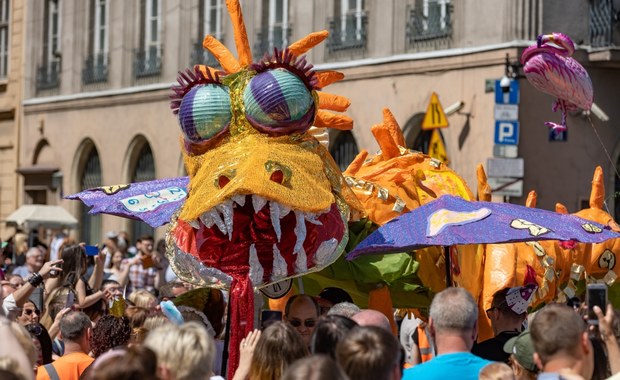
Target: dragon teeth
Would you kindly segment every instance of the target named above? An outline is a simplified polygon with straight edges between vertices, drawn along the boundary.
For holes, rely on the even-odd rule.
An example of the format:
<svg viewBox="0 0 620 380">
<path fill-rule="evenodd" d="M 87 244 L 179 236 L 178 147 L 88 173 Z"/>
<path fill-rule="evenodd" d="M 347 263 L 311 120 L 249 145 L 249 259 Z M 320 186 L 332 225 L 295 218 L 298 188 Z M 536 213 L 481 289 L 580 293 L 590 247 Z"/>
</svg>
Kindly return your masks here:
<svg viewBox="0 0 620 380">
<path fill-rule="evenodd" d="M 224 222 L 225 230 L 221 231 L 225 234 L 228 234 L 229 240 L 232 240 L 233 224 L 233 202 L 229 200 L 216 206 L 217 211 L 222 214 L 224 218 Z M 222 229 L 218 223 L 218 227 L 222 230 Z"/>
<path fill-rule="evenodd" d="M 277 240 L 279 243 L 281 239 L 280 213 L 280 209 L 277 203 L 278 202 L 270 202 L 269 204 L 271 221 L 276 234 Z"/>
<path fill-rule="evenodd" d="M 303 250 L 303 244 L 305 240 L 306 236 L 306 227 L 305 222 L 304 213 L 299 211 L 295 211 L 296 225 L 294 231 L 296 238 L 296 242 L 294 248 L 294 254 L 298 253 L 301 250 Z"/>
<path fill-rule="evenodd" d="M 255 213 L 257 213 L 266 205 L 267 201 L 266 199 L 257 195 L 252 195 L 252 202 Z"/>
<path fill-rule="evenodd" d="M 207 211 L 207 213 L 213 222 L 220 230 L 224 235 L 228 234 L 227 228 L 225 223 L 222 219 L 219 212 L 215 209 L 210 209 L 212 210 Z"/>
<path fill-rule="evenodd" d="M 189 224 L 192 228 L 197 230 L 200 229 L 200 222 L 197 220 L 186 220 L 187 224 Z"/>
<path fill-rule="evenodd" d="M 256 248 L 254 244 L 252 244 L 249 249 L 249 263 L 250 269 L 249 276 L 253 286 L 257 286 L 263 283 L 264 270 L 258 258 Z"/>
<path fill-rule="evenodd" d="M 305 272 L 308 270 L 307 265 L 307 256 L 303 247 L 304 246 L 302 246 L 299 251 L 295 251 L 296 257 L 297 255 L 295 262 L 295 269 L 296 273 L 300 273 Z"/>
<path fill-rule="evenodd" d="M 278 203 L 279 213 L 280 220 L 286 216 L 291 212 L 291 208 L 288 207 L 284 205 L 282 205 Z"/>
<path fill-rule="evenodd" d="M 318 220 L 317 221 L 318 216 L 317 214 L 309 213 L 305 213 L 305 220 L 313 224 L 317 225 L 322 226 L 322 222 Z"/>
<path fill-rule="evenodd" d="M 288 274 L 288 269 L 287 264 L 285 260 L 281 254 L 276 244 L 273 244 L 273 257 L 274 255 L 271 281 L 277 281 L 287 276 Z"/>
<path fill-rule="evenodd" d="M 246 197 L 245 195 L 236 195 L 232 197 L 233 202 L 234 202 L 240 206 L 242 207 L 245 205 Z"/>
<path fill-rule="evenodd" d="M 331 261 L 331 257 L 335 250 L 339 242 L 334 238 L 330 239 L 322 242 L 316 252 L 314 256 L 314 263 L 319 267 L 323 266 L 327 262 Z"/>
<path fill-rule="evenodd" d="M 205 227 L 210 228 L 215 224 L 215 222 L 210 213 L 208 212 L 209 211 L 205 212 L 199 217 L 202 222 L 205 226 Z"/>
</svg>

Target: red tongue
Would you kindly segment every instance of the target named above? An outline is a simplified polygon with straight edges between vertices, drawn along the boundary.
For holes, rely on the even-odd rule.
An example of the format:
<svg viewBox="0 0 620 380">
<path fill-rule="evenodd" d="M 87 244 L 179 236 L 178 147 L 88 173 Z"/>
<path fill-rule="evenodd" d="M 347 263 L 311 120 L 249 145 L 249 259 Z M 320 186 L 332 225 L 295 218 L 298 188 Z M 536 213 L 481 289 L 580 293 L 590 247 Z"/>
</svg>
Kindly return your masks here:
<svg viewBox="0 0 620 380">
<path fill-rule="evenodd" d="M 241 340 L 249 334 L 253 329 L 254 300 L 252 286 L 248 274 L 244 275 L 233 275 L 233 280 L 231 286 L 229 301 L 230 303 L 230 339 L 228 349 L 230 354 L 228 363 L 227 376 L 228 380 L 233 378 L 239 364 L 239 347 Z"/>
</svg>

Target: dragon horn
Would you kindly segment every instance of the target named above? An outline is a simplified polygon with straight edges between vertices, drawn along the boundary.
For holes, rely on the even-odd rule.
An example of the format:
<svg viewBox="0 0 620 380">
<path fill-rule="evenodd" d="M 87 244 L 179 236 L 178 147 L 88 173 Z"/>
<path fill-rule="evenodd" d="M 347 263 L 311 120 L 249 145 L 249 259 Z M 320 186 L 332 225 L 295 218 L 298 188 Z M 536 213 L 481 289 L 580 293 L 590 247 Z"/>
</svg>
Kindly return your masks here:
<svg viewBox="0 0 620 380">
<path fill-rule="evenodd" d="M 536 191 L 533 190 L 529 192 L 525 203 L 526 207 L 533 208 L 537 207 L 536 206 L 537 200 L 537 195 Z"/>
<path fill-rule="evenodd" d="M 555 207 L 555 211 L 558 213 L 563 214 L 569 214 L 568 210 L 565 205 L 564 205 L 560 203 L 556 203 Z"/>
<path fill-rule="evenodd" d="M 492 190 L 488 183 L 486 174 L 484 168 L 482 164 L 478 164 L 476 169 L 478 185 L 477 187 L 478 197 L 478 201 L 491 201 Z"/>
<path fill-rule="evenodd" d="M 603 172 L 601 167 L 597 166 L 595 170 L 592 182 L 592 186 L 589 204 L 591 208 L 602 209 L 604 199 L 605 195 L 605 189 L 603 179 Z"/>
</svg>

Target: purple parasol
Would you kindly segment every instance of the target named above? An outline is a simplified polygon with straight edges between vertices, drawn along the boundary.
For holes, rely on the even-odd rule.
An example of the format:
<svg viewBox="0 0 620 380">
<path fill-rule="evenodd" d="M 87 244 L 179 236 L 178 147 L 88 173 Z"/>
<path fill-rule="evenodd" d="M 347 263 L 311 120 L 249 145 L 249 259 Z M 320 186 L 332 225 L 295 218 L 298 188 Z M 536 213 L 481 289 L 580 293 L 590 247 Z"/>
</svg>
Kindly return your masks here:
<svg viewBox="0 0 620 380">
<path fill-rule="evenodd" d="M 177 177 L 129 184 L 106 186 L 85 190 L 79 193 L 67 196 L 64 198 L 75 200 L 79 199 L 86 205 L 93 208 L 88 213 L 93 214 L 104 213 L 144 221 L 152 227 L 158 227 L 169 222 L 172 215 L 185 201 L 187 194 L 188 177 Z"/>
<path fill-rule="evenodd" d="M 612 238 L 620 238 L 619 234 L 602 225 L 573 215 L 561 214 L 551 211 L 507 203 L 501 203 L 469 201 L 450 195 L 445 195 L 390 221 L 371 234 L 346 256 L 349 261 L 363 255 L 404 252 L 431 246 L 443 246 L 471 244 L 522 242 L 544 240 L 572 240 L 588 243 L 599 243 Z"/>
</svg>

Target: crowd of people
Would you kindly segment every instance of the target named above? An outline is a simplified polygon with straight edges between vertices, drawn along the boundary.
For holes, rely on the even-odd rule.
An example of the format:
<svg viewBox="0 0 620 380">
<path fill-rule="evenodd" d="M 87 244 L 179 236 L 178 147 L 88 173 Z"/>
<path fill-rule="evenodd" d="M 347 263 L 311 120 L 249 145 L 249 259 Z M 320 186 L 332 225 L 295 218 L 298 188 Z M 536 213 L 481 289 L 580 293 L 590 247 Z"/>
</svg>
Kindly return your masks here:
<svg viewBox="0 0 620 380">
<path fill-rule="evenodd" d="M 87 247 L 66 237 L 47 246 L 37 242 L 28 247 L 28 240 L 17 234 L 11 242 L 0 245 L 1 256 L 0 379 L 85 379 L 102 380 L 151 379 L 155 380 L 220 379 L 225 375 L 226 358 L 225 335 L 227 294 L 217 289 L 198 288 L 177 278 L 168 265 L 163 246 L 150 236 L 139 237 L 132 248 L 125 233 L 109 233 L 104 244 L 89 256 Z M 612 306 L 605 310 L 595 307 L 597 325 L 584 321 L 582 308 L 561 304 L 550 304 L 528 315 L 526 306 L 516 307 L 508 301 L 515 288 L 502 289 L 493 296 L 491 307 L 486 312 L 496 336 L 478 343 L 479 306 L 465 289 L 453 287 L 434 295 L 427 318 L 410 313 L 387 315 L 375 310 L 359 308 L 347 292 L 337 288 L 327 288 L 317 295 L 300 294 L 289 297 L 283 310 L 263 313 L 262 323 L 240 342 L 239 361 L 233 380 L 302 379 L 408 380 L 427 379 L 604 379 L 620 373 L 619 326 Z"/>
</svg>

